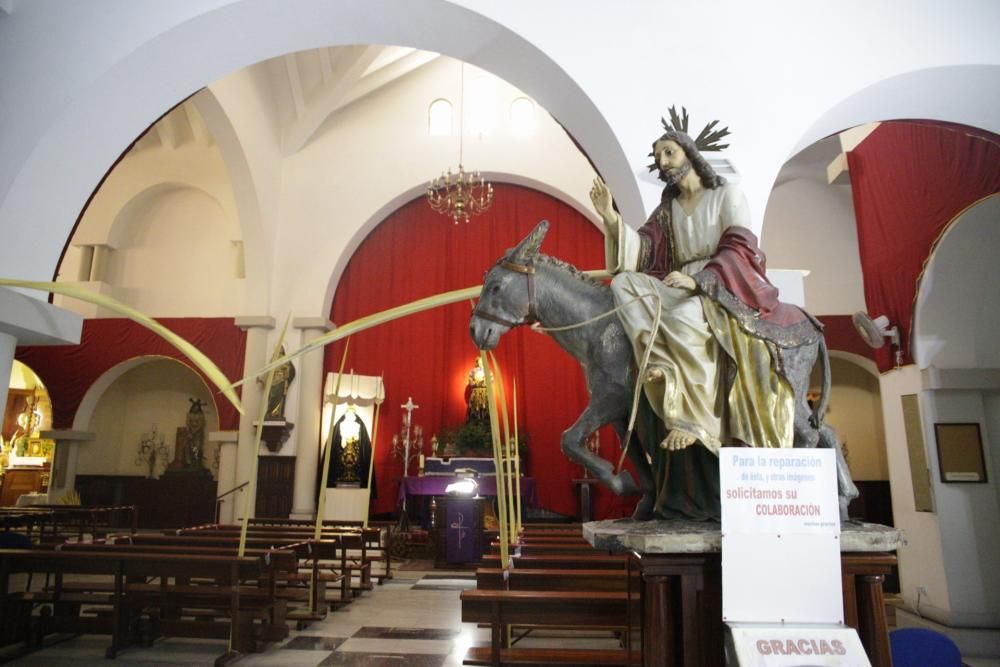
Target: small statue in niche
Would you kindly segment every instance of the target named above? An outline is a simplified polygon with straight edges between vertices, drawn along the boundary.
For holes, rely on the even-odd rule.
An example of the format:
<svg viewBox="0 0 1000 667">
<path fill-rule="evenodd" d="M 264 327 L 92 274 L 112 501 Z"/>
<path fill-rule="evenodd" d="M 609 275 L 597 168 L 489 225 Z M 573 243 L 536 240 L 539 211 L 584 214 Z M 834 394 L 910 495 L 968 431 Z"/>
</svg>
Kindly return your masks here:
<svg viewBox="0 0 1000 667">
<path fill-rule="evenodd" d="M 371 442 L 367 428 L 362 420 L 358 417 L 354 408 L 350 407 L 347 411 L 335 424 L 331 441 L 333 448 L 331 452 L 327 483 L 328 487 L 341 485 L 367 487 L 371 455 Z"/>
<path fill-rule="evenodd" d="M 285 405 L 289 388 L 295 378 L 296 372 L 293 364 L 289 361 L 283 364 L 275 369 L 267 399 L 267 408 L 265 414 L 265 420 L 284 420 Z M 265 379 L 258 377 L 257 382 L 263 386 Z M 280 355 L 285 356 L 285 349 L 282 345 Z"/>
<path fill-rule="evenodd" d="M 177 435 L 174 458 L 169 467 L 170 470 L 189 469 L 204 469 L 202 458 L 203 454 L 206 420 L 203 407 L 208 404 L 199 399 L 189 398 L 191 405 L 186 418 L 186 426 L 177 429 Z"/>
<path fill-rule="evenodd" d="M 489 409 L 485 376 L 481 357 L 476 356 L 474 367 L 469 371 L 467 385 L 465 391 L 465 398 L 467 405 L 467 412 L 466 423 L 478 422 L 489 423 Z"/>
</svg>

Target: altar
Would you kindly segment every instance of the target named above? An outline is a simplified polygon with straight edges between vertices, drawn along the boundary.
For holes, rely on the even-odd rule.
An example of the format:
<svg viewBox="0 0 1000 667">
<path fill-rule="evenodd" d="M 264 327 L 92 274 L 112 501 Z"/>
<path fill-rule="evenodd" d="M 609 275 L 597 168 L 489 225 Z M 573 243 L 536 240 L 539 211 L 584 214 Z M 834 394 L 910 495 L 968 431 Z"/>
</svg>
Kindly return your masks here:
<svg viewBox="0 0 1000 667">
<path fill-rule="evenodd" d="M 465 478 L 451 475 L 409 476 L 401 480 L 398 495 L 398 502 L 406 508 L 411 518 L 425 528 L 430 528 L 432 514 L 429 508 L 430 499 L 435 496 L 445 496 L 448 485 Z M 520 477 L 520 486 L 522 506 L 537 506 L 536 480 L 532 477 Z M 490 475 L 476 478 L 478 485 L 478 495 L 482 497 L 496 497 L 496 476 Z"/>
</svg>

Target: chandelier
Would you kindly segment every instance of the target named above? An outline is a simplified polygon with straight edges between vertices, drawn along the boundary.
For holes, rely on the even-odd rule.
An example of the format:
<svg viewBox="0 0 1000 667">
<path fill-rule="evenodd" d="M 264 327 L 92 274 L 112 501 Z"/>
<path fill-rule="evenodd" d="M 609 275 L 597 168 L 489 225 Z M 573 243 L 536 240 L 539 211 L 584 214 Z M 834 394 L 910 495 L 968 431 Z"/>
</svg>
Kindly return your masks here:
<svg viewBox="0 0 1000 667">
<path fill-rule="evenodd" d="M 489 209 L 493 200 L 493 185 L 485 181 L 478 171 L 466 172 L 463 165 L 464 133 L 464 61 L 460 70 L 461 74 L 459 120 L 459 134 L 460 144 L 458 172 L 454 175 L 450 168 L 438 178 L 431 181 L 427 190 L 427 199 L 432 210 L 449 217 L 457 224 L 461 221 L 468 223 L 470 218 Z"/>
</svg>

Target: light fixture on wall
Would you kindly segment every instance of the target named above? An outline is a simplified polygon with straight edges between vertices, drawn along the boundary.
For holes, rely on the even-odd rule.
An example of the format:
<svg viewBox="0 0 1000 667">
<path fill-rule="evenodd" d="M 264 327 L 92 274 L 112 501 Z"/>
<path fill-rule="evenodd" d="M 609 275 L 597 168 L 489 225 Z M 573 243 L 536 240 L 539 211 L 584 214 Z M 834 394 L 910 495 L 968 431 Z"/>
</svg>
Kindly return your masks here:
<svg viewBox="0 0 1000 667">
<path fill-rule="evenodd" d="M 466 172 L 463 165 L 464 133 L 464 61 L 460 66 L 459 138 L 460 142 L 458 172 L 454 175 L 450 168 L 438 178 L 431 181 L 427 191 L 427 198 L 432 210 L 453 219 L 456 225 L 460 220 L 468 223 L 470 218 L 489 210 L 493 200 L 493 189 L 491 184 L 485 181 L 478 171 Z"/>
</svg>

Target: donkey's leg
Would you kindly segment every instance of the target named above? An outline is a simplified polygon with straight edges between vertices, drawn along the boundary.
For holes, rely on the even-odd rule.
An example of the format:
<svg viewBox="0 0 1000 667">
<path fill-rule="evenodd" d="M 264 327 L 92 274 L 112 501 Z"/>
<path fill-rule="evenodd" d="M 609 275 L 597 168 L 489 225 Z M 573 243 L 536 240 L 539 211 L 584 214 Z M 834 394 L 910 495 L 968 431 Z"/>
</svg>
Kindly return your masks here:
<svg viewBox="0 0 1000 667">
<path fill-rule="evenodd" d="M 819 430 L 819 447 L 824 448 L 831 448 L 835 452 L 837 472 L 837 481 L 840 518 L 842 522 L 849 520 L 848 507 L 851 501 L 859 495 L 859 491 L 853 482 L 851 474 L 843 454 L 841 442 L 832 428 L 825 424 L 821 424 Z"/>
<path fill-rule="evenodd" d="M 654 511 L 656 486 L 652 471 L 647 457 L 642 447 L 638 434 L 633 433 L 628 444 L 628 456 L 639 477 L 639 484 L 641 492 L 641 497 L 633 512 L 632 519 L 643 521 L 652 519 Z M 613 424 L 620 441 L 624 442 L 628 423 L 620 419 Z"/>
<path fill-rule="evenodd" d="M 562 434 L 560 443 L 563 453 L 574 462 L 579 464 L 617 495 L 633 495 L 639 493 L 639 489 L 630 473 L 624 470 L 616 476 L 611 463 L 587 450 L 585 440 L 591 433 L 620 416 L 620 410 L 613 409 L 617 402 L 594 393 L 587 407 L 574 424 Z"/>
<path fill-rule="evenodd" d="M 794 411 L 793 424 L 793 447 L 815 448 L 819 442 L 820 436 L 818 431 L 812 423 L 812 410 L 808 404 L 807 395 L 809 388 L 812 368 L 816 360 L 817 344 L 812 344 L 790 349 L 782 349 L 781 354 L 786 378 L 793 390 Z"/>
</svg>

